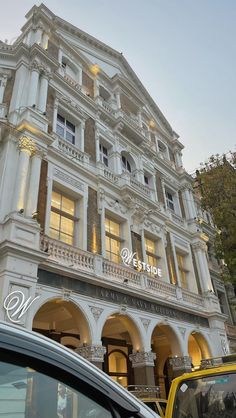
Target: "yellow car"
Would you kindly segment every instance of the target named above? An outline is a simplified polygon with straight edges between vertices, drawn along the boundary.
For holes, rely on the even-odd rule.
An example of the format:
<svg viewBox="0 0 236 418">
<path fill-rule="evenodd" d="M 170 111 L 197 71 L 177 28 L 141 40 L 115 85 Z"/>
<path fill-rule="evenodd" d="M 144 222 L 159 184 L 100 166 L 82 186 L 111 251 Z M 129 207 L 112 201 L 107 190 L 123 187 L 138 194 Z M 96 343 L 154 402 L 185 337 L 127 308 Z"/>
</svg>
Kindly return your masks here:
<svg viewBox="0 0 236 418">
<path fill-rule="evenodd" d="M 151 409 L 157 413 L 163 418 L 165 417 L 165 413 L 167 405 L 167 401 L 166 399 L 156 398 L 141 398 L 142 401 Z"/>
</svg>

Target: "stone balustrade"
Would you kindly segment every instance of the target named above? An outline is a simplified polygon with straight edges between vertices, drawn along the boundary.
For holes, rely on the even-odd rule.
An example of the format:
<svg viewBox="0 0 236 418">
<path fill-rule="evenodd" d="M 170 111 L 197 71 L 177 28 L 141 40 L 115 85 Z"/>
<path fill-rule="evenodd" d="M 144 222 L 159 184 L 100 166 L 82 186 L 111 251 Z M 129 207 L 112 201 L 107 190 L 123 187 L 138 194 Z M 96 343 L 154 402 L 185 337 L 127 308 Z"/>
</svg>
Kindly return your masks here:
<svg viewBox="0 0 236 418">
<path fill-rule="evenodd" d="M 58 148 L 62 153 L 67 155 L 68 156 L 72 159 L 78 162 L 83 163 L 85 162 L 85 154 L 72 144 L 67 141 L 63 140 L 62 138 L 58 138 Z"/>
<path fill-rule="evenodd" d="M 106 260 L 101 256 L 96 256 L 90 253 L 51 238 L 45 235 L 41 235 L 41 250 L 48 254 L 48 262 L 58 263 L 66 268 L 70 268 L 73 270 L 90 272 L 92 275 L 96 274 L 95 261 L 95 257 L 98 257 L 101 261 L 101 272 L 100 276 L 105 280 L 113 280 L 117 283 L 128 288 L 134 288 L 138 291 L 143 290 L 153 296 L 154 295 L 161 298 L 174 300 L 176 301 L 181 299 L 185 304 L 204 308 L 204 300 L 202 296 L 195 294 L 184 289 L 181 289 L 181 298 L 177 294 L 177 289 L 175 285 L 166 282 L 159 278 L 151 277 L 126 266 Z"/>
</svg>

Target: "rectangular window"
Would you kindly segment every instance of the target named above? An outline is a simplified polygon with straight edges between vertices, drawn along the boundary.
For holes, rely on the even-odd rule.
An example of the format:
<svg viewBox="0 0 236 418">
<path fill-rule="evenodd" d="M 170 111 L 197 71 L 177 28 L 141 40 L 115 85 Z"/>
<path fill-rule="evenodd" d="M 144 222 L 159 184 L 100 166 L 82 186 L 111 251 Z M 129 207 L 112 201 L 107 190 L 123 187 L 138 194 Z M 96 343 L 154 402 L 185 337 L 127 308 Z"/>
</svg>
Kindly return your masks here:
<svg viewBox="0 0 236 418">
<path fill-rule="evenodd" d="M 59 114 L 58 113 L 57 118 L 56 133 L 62 138 L 67 141 L 71 143 L 71 144 L 75 144 L 75 125 L 70 122 L 65 118 Z"/>
<path fill-rule="evenodd" d="M 176 255 L 177 259 L 178 267 L 179 276 L 181 281 L 182 288 L 188 289 L 187 288 L 187 274 L 188 272 L 186 268 L 185 267 L 185 256 L 182 255 L 177 253 Z"/>
<path fill-rule="evenodd" d="M 174 201 L 173 194 L 169 193 L 171 192 L 166 191 L 165 193 L 166 195 L 166 199 L 167 207 L 173 211 L 175 210 L 174 205 Z"/>
<path fill-rule="evenodd" d="M 144 176 L 144 183 L 147 185 L 149 185 L 149 179 L 145 174 Z"/>
<path fill-rule="evenodd" d="M 149 238 L 145 238 L 145 248 L 146 252 L 147 262 L 150 266 L 157 267 L 158 267 L 158 260 L 161 258 L 157 255 L 156 248 L 156 241 L 152 240 Z M 155 277 L 158 277 L 154 274 L 149 274 Z"/>
<path fill-rule="evenodd" d="M 73 245 L 74 238 L 75 222 L 79 220 L 75 216 L 75 201 L 65 196 L 59 192 L 53 191 L 52 194 L 51 208 L 50 219 L 50 229 L 49 233 L 52 238 L 60 240 L 68 244 Z"/>
<path fill-rule="evenodd" d="M 106 257 L 111 261 L 118 263 L 120 262 L 120 258 L 121 242 L 122 240 L 120 236 L 120 224 L 114 221 L 109 218 L 106 218 L 105 221 L 106 246 Z"/>
<path fill-rule="evenodd" d="M 100 161 L 106 165 L 108 168 L 108 152 L 107 148 L 100 143 L 99 145 L 100 153 Z"/>
</svg>

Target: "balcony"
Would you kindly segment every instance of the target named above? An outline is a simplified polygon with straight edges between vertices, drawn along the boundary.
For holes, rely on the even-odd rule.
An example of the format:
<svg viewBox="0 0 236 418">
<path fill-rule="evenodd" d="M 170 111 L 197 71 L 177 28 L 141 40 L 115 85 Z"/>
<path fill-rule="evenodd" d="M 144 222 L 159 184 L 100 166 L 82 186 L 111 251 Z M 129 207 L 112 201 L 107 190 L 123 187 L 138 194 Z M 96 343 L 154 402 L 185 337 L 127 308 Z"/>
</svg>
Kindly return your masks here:
<svg viewBox="0 0 236 418">
<path fill-rule="evenodd" d="M 88 164 L 89 162 L 89 155 L 79 150 L 79 149 L 69 142 L 61 138 L 56 134 L 54 134 L 56 139 L 53 144 L 53 147 L 57 149 L 62 155 L 69 157 L 69 159 L 74 161 L 75 163 L 82 164 Z"/>
<path fill-rule="evenodd" d="M 101 283 L 118 286 L 122 289 L 135 290 L 138 296 L 144 294 L 151 297 L 176 303 L 199 310 L 205 310 L 203 297 L 178 287 L 159 278 L 155 278 L 126 266 L 122 264 L 114 263 L 102 257 L 69 245 L 57 240 L 55 240 L 45 235 L 41 235 L 41 250 L 49 256 L 45 264 L 60 269 L 61 274 L 63 274 L 63 267 L 68 273 L 68 268 L 73 273 L 81 274 L 85 273 L 90 275 L 91 280 L 97 279 Z M 88 281 L 89 276 L 86 275 Z"/>
</svg>

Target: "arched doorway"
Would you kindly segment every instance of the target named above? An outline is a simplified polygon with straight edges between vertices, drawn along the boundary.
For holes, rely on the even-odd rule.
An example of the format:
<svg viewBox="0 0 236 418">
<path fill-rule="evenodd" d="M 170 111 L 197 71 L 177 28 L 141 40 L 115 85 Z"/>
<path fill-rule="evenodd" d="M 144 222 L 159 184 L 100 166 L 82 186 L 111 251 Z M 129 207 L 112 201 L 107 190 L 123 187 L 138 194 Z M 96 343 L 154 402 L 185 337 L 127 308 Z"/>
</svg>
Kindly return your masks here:
<svg viewBox="0 0 236 418">
<path fill-rule="evenodd" d="M 124 387 L 134 384 L 134 376 L 131 362 L 129 356 L 134 350 L 136 351 L 140 349 L 140 341 L 139 332 L 136 326 L 131 319 L 124 315 L 118 314 L 112 314 L 107 320 L 103 328 L 102 335 L 102 342 L 106 349 L 106 354 L 104 360 L 104 371 Z"/>
<path fill-rule="evenodd" d="M 33 330 L 50 338 L 73 350 L 77 348 L 81 345 L 89 341 L 89 335 L 88 326 L 82 313 L 78 307 L 72 302 L 59 298 L 55 298 L 43 304 L 36 314 L 33 321 Z"/>
<path fill-rule="evenodd" d="M 198 332 L 194 331 L 190 334 L 188 341 L 188 351 L 189 355 L 192 359 L 192 366 L 194 369 L 198 369 L 201 363 L 201 360 L 207 358 L 211 357 L 211 355 L 208 344 L 207 344 L 206 340 L 202 334 Z"/>
<path fill-rule="evenodd" d="M 156 353 L 155 370 L 155 383 L 160 389 L 160 394 L 162 398 L 167 398 L 172 378 L 173 378 L 172 369 L 169 363 L 169 358 L 172 357 L 181 355 L 181 351 L 179 342 L 177 337 L 173 329 L 169 325 L 163 324 L 158 324 L 154 329 L 152 335 L 151 341 L 152 347 L 152 351 Z"/>
</svg>

